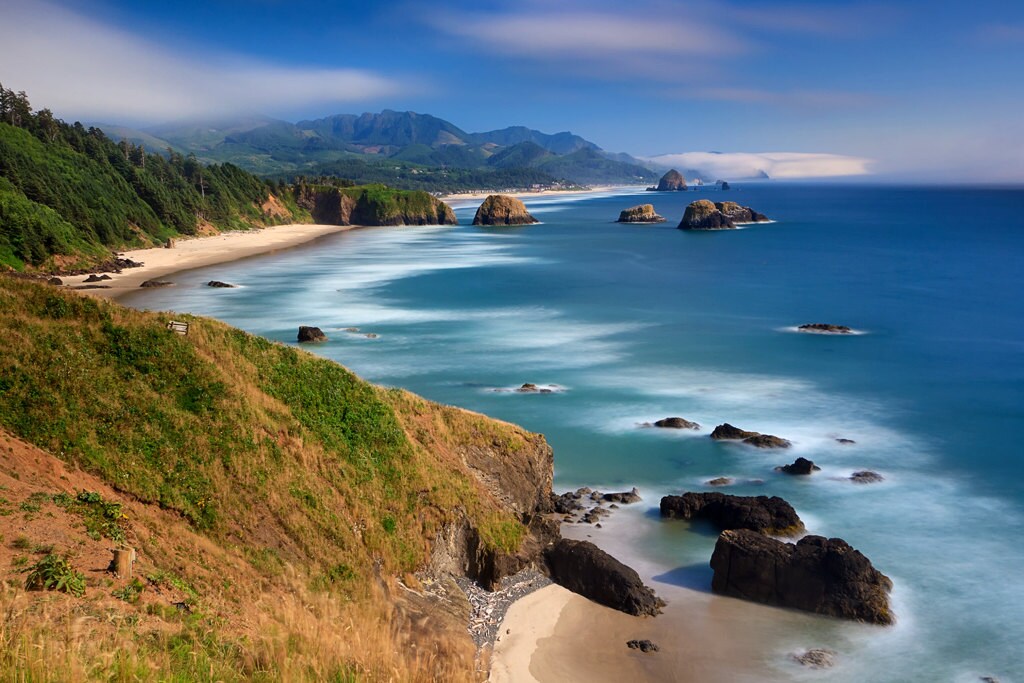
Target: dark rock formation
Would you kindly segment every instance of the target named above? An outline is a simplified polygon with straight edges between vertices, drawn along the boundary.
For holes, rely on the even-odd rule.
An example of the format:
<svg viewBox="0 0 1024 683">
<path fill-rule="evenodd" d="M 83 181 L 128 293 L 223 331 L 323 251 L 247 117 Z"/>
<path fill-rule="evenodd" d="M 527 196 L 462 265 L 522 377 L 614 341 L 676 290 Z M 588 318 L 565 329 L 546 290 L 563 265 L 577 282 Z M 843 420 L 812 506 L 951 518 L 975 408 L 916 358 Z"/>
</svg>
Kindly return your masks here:
<svg viewBox="0 0 1024 683">
<path fill-rule="evenodd" d="M 853 440 L 848 438 L 836 438 L 836 442 L 845 445 L 851 445 L 857 443 Z"/>
<path fill-rule="evenodd" d="M 717 487 L 733 485 L 734 481 L 732 478 L 726 477 L 717 477 L 706 482 L 707 485 Z"/>
<path fill-rule="evenodd" d="M 56 277 L 52 277 L 47 280 L 48 284 L 55 286 L 62 286 L 63 282 L 60 278 Z"/>
<path fill-rule="evenodd" d="M 715 207 L 724 215 L 728 217 L 731 221 L 737 224 L 747 223 L 764 222 L 768 221 L 767 217 L 755 211 L 748 207 L 744 207 L 735 202 L 728 202 L 715 202 Z"/>
<path fill-rule="evenodd" d="M 783 542 L 747 529 L 725 530 L 719 537 L 711 561 L 713 572 L 712 591 L 761 603 L 800 609 L 826 615 L 884 625 L 893 623 L 894 618 L 889 606 L 888 594 L 892 587 L 891 580 L 873 567 L 868 559 L 841 539 L 829 539 L 819 536 L 806 536 L 795 544 Z"/>
<path fill-rule="evenodd" d="M 173 285 L 174 283 L 169 281 L 147 280 L 140 284 L 140 288 L 153 288 L 169 286 Z"/>
<path fill-rule="evenodd" d="M 804 666 L 815 669 L 831 668 L 835 663 L 836 652 L 832 650 L 823 648 L 814 648 L 801 653 L 791 655 L 794 661 Z"/>
<path fill-rule="evenodd" d="M 319 327 L 305 326 L 300 326 L 298 329 L 297 341 L 301 343 L 321 342 L 329 340 Z"/>
<path fill-rule="evenodd" d="M 538 392 L 539 390 L 536 384 L 530 383 L 525 383 L 515 391 L 520 392 L 527 393 L 532 392 Z"/>
<path fill-rule="evenodd" d="M 642 500 L 636 487 L 634 487 L 631 491 L 625 492 L 618 492 L 606 493 L 602 495 L 601 499 L 607 502 L 625 504 L 632 504 Z"/>
<path fill-rule="evenodd" d="M 676 169 L 671 169 L 662 176 L 657 187 L 652 187 L 646 189 L 649 191 L 687 191 L 687 186 L 684 177 Z"/>
<path fill-rule="evenodd" d="M 697 430 L 701 428 L 699 424 L 680 417 L 667 417 L 653 423 L 654 427 L 662 428 L 685 429 Z"/>
<path fill-rule="evenodd" d="M 218 288 L 235 288 L 235 285 L 215 280 L 212 280 L 207 283 L 207 287 Z"/>
<path fill-rule="evenodd" d="M 753 497 L 729 495 L 717 492 L 694 493 L 689 492 L 679 496 L 666 496 L 661 499 L 660 512 L 662 517 L 685 519 L 706 519 L 720 529 L 746 529 L 761 533 L 777 535 L 795 535 L 804 532 L 804 525 L 791 505 L 782 498 L 762 496 Z"/>
<path fill-rule="evenodd" d="M 552 580 L 566 588 L 600 604 L 637 616 L 658 614 L 664 604 L 651 589 L 645 586 L 636 572 L 590 542 L 561 539 L 545 551 L 545 556 Z"/>
<path fill-rule="evenodd" d="M 581 510 L 585 509 L 582 503 L 583 493 L 586 489 L 580 489 L 575 492 L 567 492 L 560 494 L 551 493 L 552 506 L 553 510 L 560 514 L 573 514 Z"/>
<path fill-rule="evenodd" d="M 717 209 L 714 203 L 705 199 L 701 199 L 688 204 L 678 228 L 685 230 L 708 230 L 731 229 L 735 228 L 735 223 L 727 216 Z"/>
<path fill-rule="evenodd" d="M 486 226 L 509 226 L 533 224 L 538 222 L 533 216 L 529 214 L 523 202 L 518 199 L 507 195 L 489 195 L 478 209 L 473 220 L 473 225 Z"/>
<path fill-rule="evenodd" d="M 884 477 L 877 472 L 869 471 L 856 471 L 849 478 L 853 483 L 863 484 L 878 483 L 884 481 Z"/>
<path fill-rule="evenodd" d="M 720 181 L 719 185 L 720 185 L 721 190 L 730 190 L 731 188 L 730 184 L 726 181 Z"/>
<path fill-rule="evenodd" d="M 659 223 L 668 220 L 656 213 L 652 204 L 643 204 L 621 211 L 617 222 L 624 223 Z"/>
<path fill-rule="evenodd" d="M 809 475 L 814 471 L 819 471 L 821 468 L 813 463 L 814 462 L 799 456 L 793 463 L 775 468 L 777 471 L 792 475 Z"/>
<path fill-rule="evenodd" d="M 728 423 L 724 423 L 713 430 L 710 437 L 715 440 L 739 440 L 746 444 L 761 448 L 789 448 L 792 442 L 777 436 L 742 430 Z"/>
<path fill-rule="evenodd" d="M 798 327 L 799 331 L 833 334 L 851 334 L 852 330 L 849 326 L 821 323 L 811 323 L 809 324 L 803 324 Z"/>
<path fill-rule="evenodd" d="M 88 283 L 92 283 L 99 282 L 112 279 L 110 275 L 105 274 L 99 275 L 95 274 L 91 274 L 82 282 Z"/>
<path fill-rule="evenodd" d="M 634 639 L 627 641 L 627 647 L 631 649 L 639 649 L 642 653 L 659 652 L 659 646 L 647 639 L 639 640 Z"/>
</svg>

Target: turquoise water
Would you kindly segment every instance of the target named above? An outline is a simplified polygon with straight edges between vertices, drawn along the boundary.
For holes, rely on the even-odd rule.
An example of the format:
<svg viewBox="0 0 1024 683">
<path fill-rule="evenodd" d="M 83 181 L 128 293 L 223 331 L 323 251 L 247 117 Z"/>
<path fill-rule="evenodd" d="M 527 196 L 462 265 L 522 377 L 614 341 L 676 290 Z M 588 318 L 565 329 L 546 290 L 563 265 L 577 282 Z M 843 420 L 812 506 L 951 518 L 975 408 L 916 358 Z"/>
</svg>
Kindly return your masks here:
<svg viewBox="0 0 1024 683">
<path fill-rule="evenodd" d="M 456 209 L 463 226 L 438 228 L 375 228 L 332 235 L 304 247 L 177 275 L 177 287 L 132 295 L 127 304 L 210 316 L 290 344 L 300 323 L 321 326 L 332 340 L 311 350 L 339 361 L 370 380 L 408 388 L 435 400 L 478 410 L 544 433 L 556 451 L 556 486 L 640 487 L 646 502 L 592 535 L 654 581 L 706 592 L 714 535 L 678 522 L 662 522 L 653 511 L 663 493 L 708 489 L 702 482 L 721 475 L 738 479 L 730 493 L 780 495 L 793 503 L 813 533 L 845 538 L 893 579 L 898 626 L 884 630 L 814 617 L 774 639 L 780 677 L 822 678 L 785 665 L 786 648 L 824 645 L 840 651 L 840 663 L 827 680 L 970 681 L 983 674 L 1024 681 L 1024 462 L 1017 436 L 1024 430 L 1024 192 L 1010 190 L 847 187 L 766 183 L 672 195 L 636 192 L 527 201 L 542 225 L 489 231 L 469 226 L 475 205 Z M 689 233 L 674 230 L 687 202 L 701 196 L 740 201 L 778 221 L 727 232 Z M 721 422 L 790 438 L 795 446 L 783 454 L 712 442 L 706 435 Z M 613 224 L 620 209 L 648 200 L 671 221 L 656 227 Z M 847 324 L 865 334 L 839 337 L 795 333 L 792 327 L 809 321 Z M 671 414 L 697 420 L 703 430 L 684 434 L 636 427 Z M 789 478 L 772 470 L 802 454 L 823 468 L 810 478 Z M 527 382 L 558 385 L 563 391 L 538 396 L 495 391 Z M 876 470 L 886 477 L 882 484 L 857 486 L 844 479 L 860 468 Z M 243 285 L 229 290 L 203 287 L 212 278 Z"/>
</svg>

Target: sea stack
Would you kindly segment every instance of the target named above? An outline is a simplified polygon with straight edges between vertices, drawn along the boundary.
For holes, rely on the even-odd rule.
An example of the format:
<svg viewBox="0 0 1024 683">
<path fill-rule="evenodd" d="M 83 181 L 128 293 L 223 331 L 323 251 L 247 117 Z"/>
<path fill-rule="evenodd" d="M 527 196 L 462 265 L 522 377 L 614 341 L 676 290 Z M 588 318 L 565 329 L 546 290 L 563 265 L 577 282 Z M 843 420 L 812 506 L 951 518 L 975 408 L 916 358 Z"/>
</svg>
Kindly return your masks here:
<svg viewBox="0 0 1024 683">
<path fill-rule="evenodd" d="M 662 176 L 657 187 L 651 188 L 646 188 L 650 191 L 687 191 L 687 186 L 684 177 L 676 169 L 671 169 Z"/>
<path fill-rule="evenodd" d="M 631 223 L 644 224 L 665 222 L 666 219 L 656 213 L 652 204 L 643 204 L 626 209 L 620 212 L 618 223 Z"/>
<path fill-rule="evenodd" d="M 508 226 L 534 224 L 539 222 L 528 212 L 523 202 L 511 196 L 505 195 L 489 195 L 478 209 L 473 221 L 473 225 L 490 226 Z"/>
<path fill-rule="evenodd" d="M 734 202 L 722 202 L 714 203 L 709 200 L 704 199 L 695 201 L 688 205 L 678 228 L 682 230 L 711 230 L 734 229 L 737 224 L 764 222 L 770 221 L 767 217 L 749 207 L 744 207 Z"/>
</svg>

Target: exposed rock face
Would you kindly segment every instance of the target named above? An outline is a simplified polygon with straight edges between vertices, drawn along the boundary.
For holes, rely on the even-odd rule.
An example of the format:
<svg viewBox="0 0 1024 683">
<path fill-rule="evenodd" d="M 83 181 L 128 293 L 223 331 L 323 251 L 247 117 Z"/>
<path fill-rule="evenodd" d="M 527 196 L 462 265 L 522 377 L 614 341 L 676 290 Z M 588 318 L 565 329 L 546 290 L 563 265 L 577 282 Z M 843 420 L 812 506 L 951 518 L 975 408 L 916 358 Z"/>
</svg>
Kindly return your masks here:
<svg viewBox="0 0 1024 683">
<path fill-rule="evenodd" d="M 522 201 L 507 195 L 489 195 L 478 209 L 473 221 L 473 225 L 494 226 L 508 226 L 534 224 L 538 222 L 527 210 Z"/>
<path fill-rule="evenodd" d="M 738 224 L 745 223 L 764 222 L 768 221 L 767 217 L 753 210 L 748 207 L 744 207 L 735 202 L 728 201 L 715 203 L 715 207 L 732 221 Z"/>
<path fill-rule="evenodd" d="M 624 223 L 656 223 L 665 222 L 666 219 L 656 213 L 652 204 L 643 204 L 621 211 L 617 222 Z"/>
<path fill-rule="evenodd" d="M 328 341 L 328 338 L 319 327 L 305 326 L 300 326 L 298 329 L 297 341 L 303 343 Z"/>
<path fill-rule="evenodd" d="M 656 188 L 646 188 L 650 191 L 686 191 L 687 187 L 684 177 L 676 169 L 672 169 L 663 175 Z"/>
<path fill-rule="evenodd" d="M 299 206 L 310 211 L 316 223 L 331 225 L 363 225 L 374 226 L 387 225 L 391 226 L 406 225 L 455 225 L 457 221 L 454 211 L 448 205 L 425 192 L 418 191 L 412 192 L 393 191 L 372 192 L 366 188 L 339 188 L 328 186 L 316 186 L 302 185 L 296 189 L 296 201 Z"/>
<path fill-rule="evenodd" d="M 544 552 L 552 580 L 568 589 L 603 605 L 637 616 L 658 614 L 664 604 L 651 589 L 645 586 L 636 572 L 590 542 L 561 539 Z"/>
<path fill-rule="evenodd" d="M 659 646 L 647 639 L 639 640 L 634 639 L 627 641 L 627 647 L 631 649 L 639 649 L 642 653 L 659 652 Z"/>
<path fill-rule="evenodd" d="M 852 330 L 849 326 L 821 323 L 812 323 L 808 324 L 803 324 L 798 327 L 800 331 L 821 333 L 830 334 L 851 334 Z"/>
<path fill-rule="evenodd" d="M 884 481 L 884 477 L 877 472 L 869 471 L 856 471 L 849 478 L 853 483 L 863 484 L 878 483 Z"/>
<path fill-rule="evenodd" d="M 829 539 L 819 536 L 806 536 L 795 544 L 783 542 L 750 530 L 725 530 L 718 539 L 711 561 L 713 572 L 712 591 L 762 603 L 800 609 L 826 615 L 884 625 L 893 623 L 894 618 L 889 606 L 888 594 L 892 587 L 891 580 L 873 567 L 868 559 L 841 539 Z"/>
<path fill-rule="evenodd" d="M 227 283 L 220 281 L 212 280 L 207 283 L 207 287 L 218 288 L 235 288 L 236 286 L 232 284 Z"/>
<path fill-rule="evenodd" d="M 705 199 L 701 199 L 688 204 L 678 228 L 685 230 L 706 230 L 735 229 L 735 223 L 727 216 L 717 209 L 714 203 Z"/>
<path fill-rule="evenodd" d="M 740 429 L 728 423 L 724 423 L 713 430 L 710 437 L 715 440 L 739 440 L 747 444 L 760 448 L 787 448 L 791 446 L 791 442 L 780 437 Z"/>
<path fill-rule="evenodd" d="M 714 203 L 708 200 L 702 199 L 691 203 L 687 208 L 678 227 L 684 230 L 701 230 L 734 229 L 737 224 L 763 222 L 768 222 L 768 218 L 748 207 L 744 207 L 734 202 L 722 202 Z"/>
<path fill-rule="evenodd" d="M 814 471 L 819 471 L 821 468 L 813 463 L 814 462 L 799 456 L 793 463 L 775 468 L 777 471 L 792 475 L 809 475 Z"/>
<path fill-rule="evenodd" d="M 795 535 L 804 532 L 804 525 L 791 505 L 782 498 L 762 496 L 753 497 L 729 495 L 717 492 L 694 493 L 689 492 L 679 496 L 666 496 L 661 499 L 660 510 L 662 517 L 685 519 L 706 519 L 720 529 L 745 529 L 761 533 L 777 535 Z"/>
<path fill-rule="evenodd" d="M 680 417 L 669 417 L 657 421 L 653 423 L 655 427 L 662 428 L 685 429 L 697 430 L 701 428 L 699 424 Z"/>
</svg>

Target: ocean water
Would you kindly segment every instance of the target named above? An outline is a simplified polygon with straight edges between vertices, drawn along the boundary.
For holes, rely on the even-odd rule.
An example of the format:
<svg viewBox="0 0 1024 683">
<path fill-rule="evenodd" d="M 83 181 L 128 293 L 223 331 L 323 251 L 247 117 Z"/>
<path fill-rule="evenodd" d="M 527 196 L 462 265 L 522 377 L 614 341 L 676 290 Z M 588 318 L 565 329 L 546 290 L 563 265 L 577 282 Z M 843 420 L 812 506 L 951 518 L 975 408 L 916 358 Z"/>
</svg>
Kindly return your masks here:
<svg viewBox="0 0 1024 683">
<path fill-rule="evenodd" d="M 556 487 L 640 488 L 645 502 L 617 512 L 605 525 L 585 532 L 639 571 L 664 593 L 707 596 L 715 535 L 702 527 L 657 518 L 657 503 L 664 493 L 709 490 L 704 481 L 717 476 L 735 477 L 730 493 L 781 495 L 794 505 L 812 533 L 843 537 L 893 579 L 897 626 L 878 628 L 751 605 L 751 617 L 778 614 L 785 628 L 772 630 L 761 651 L 766 678 L 844 681 L 975 681 L 984 674 L 1024 682 L 1024 344 L 1024 191 L 749 183 L 727 192 L 647 193 L 632 190 L 526 201 L 542 224 L 508 230 L 469 227 L 476 203 L 456 208 L 461 227 L 371 228 L 333 235 L 303 247 L 176 275 L 177 287 L 133 294 L 125 304 L 206 315 L 290 344 L 300 323 L 321 326 L 331 340 L 310 350 L 341 362 L 366 378 L 515 422 L 546 435 L 555 450 Z M 700 197 L 735 200 L 776 220 L 734 231 L 691 233 L 675 230 L 686 203 Z M 722 422 L 789 438 L 794 448 L 783 452 L 712 442 L 706 435 Z M 838 651 L 838 665 L 825 673 L 801 669 L 787 658 L 793 650 L 823 646 Z M 620 209 L 650 201 L 670 222 L 649 227 L 614 224 Z M 793 326 L 808 322 L 846 323 L 864 334 L 843 337 L 797 333 Z M 638 423 L 676 415 L 701 423 L 698 433 L 638 428 Z M 823 469 L 810 477 L 787 477 L 772 469 L 799 456 L 811 458 Z M 544 396 L 503 391 L 526 382 L 555 385 L 558 390 Z M 885 482 L 858 486 L 846 478 L 861 468 L 879 471 Z M 238 283 L 238 289 L 207 289 L 210 278 Z"/>
</svg>

